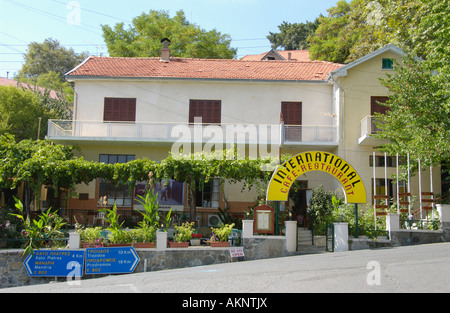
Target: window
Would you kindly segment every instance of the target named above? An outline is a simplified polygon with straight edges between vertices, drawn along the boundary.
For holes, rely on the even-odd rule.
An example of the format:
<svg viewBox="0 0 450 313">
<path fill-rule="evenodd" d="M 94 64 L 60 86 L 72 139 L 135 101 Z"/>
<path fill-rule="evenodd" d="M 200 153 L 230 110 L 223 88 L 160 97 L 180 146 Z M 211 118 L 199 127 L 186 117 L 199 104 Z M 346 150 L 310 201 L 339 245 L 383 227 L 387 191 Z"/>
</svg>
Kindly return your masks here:
<svg viewBox="0 0 450 313">
<path fill-rule="evenodd" d="M 281 105 L 281 111 L 283 118 L 284 124 L 287 125 L 302 125 L 302 102 L 282 102 Z"/>
<path fill-rule="evenodd" d="M 385 165 L 385 159 L 384 155 L 382 156 L 375 156 L 375 163 L 376 167 L 384 167 Z M 396 167 L 397 165 L 396 156 L 387 156 L 387 167 Z M 406 165 L 407 161 L 406 157 L 402 156 L 399 156 L 399 166 L 402 165 Z M 369 166 L 373 168 L 373 155 L 369 155 Z"/>
<path fill-rule="evenodd" d="M 389 111 L 389 107 L 382 105 L 385 104 L 389 99 L 389 98 L 385 96 L 372 96 L 371 99 L 371 116 L 375 116 L 375 113 L 384 114 L 388 111 Z M 371 132 L 372 134 L 376 134 L 379 130 L 376 124 L 376 120 L 373 118 L 371 121 Z"/>
<path fill-rule="evenodd" d="M 302 102 L 281 102 L 281 113 L 284 123 L 285 127 L 284 132 L 284 140 L 289 141 L 294 141 L 298 142 L 302 141 Z"/>
<path fill-rule="evenodd" d="M 136 118 L 136 98 L 104 98 L 104 121 L 121 122 L 135 122 Z"/>
<path fill-rule="evenodd" d="M 196 207 L 213 208 L 219 208 L 220 192 L 220 179 L 216 178 L 211 180 L 204 185 L 204 189 L 197 191 L 196 198 Z"/>
<path fill-rule="evenodd" d="M 385 179 L 383 178 L 376 178 L 376 195 L 385 195 L 386 193 Z M 387 195 L 389 196 L 390 202 L 393 197 L 394 193 L 393 183 L 392 179 L 387 179 L 387 185 L 388 183 L 387 190 Z M 372 184 L 371 189 L 373 194 L 373 178 L 372 180 Z"/>
<path fill-rule="evenodd" d="M 221 124 L 221 100 L 190 100 L 189 113 L 189 123 L 193 124 L 196 117 L 202 117 L 202 123 L 207 124 Z"/>
<path fill-rule="evenodd" d="M 382 61 L 382 69 L 385 70 L 392 70 L 393 68 L 394 63 L 393 59 L 385 58 L 383 58 Z"/>
<path fill-rule="evenodd" d="M 116 186 L 116 184 L 107 181 L 103 179 L 100 179 L 99 186 L 99 197 L 103 197 L 106 196 L 107 200 L 107 205 L 110 206 L 114 205 L 115 202 L 118 207 L 132 207 L 132 197 L 133 193 L 130 190 L 127 184 L 120 184 Z M 126 163 L 135 159 L 135 155 L 117 155 L 101 154 L 99 158 L 100 162 L 109 164 L 120 163 Z"/>
</svg>

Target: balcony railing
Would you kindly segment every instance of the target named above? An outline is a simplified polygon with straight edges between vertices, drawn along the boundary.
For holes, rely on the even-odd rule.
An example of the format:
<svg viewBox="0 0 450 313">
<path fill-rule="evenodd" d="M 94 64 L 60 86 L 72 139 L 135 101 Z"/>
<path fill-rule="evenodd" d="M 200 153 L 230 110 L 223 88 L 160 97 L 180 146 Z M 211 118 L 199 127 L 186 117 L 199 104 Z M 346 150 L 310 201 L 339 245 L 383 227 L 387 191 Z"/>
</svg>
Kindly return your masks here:
<svg viewBox="0 0 450 313">
<path fill-rule="evenodd" d="M 256 124 L 200 124 L 156 122 L 137 122 L 133 123 L 127 122 L 80 121 L 54 120 L 49 120 L 47 137 L 51 140 L 120 140 L 158 142 L 172 143 L 176 141 L 191 142 L 221 142 L 225 143 L 270 144 L 279 144 L 280 140 L 280 125 Z"/>
<path fill-rule="evenodd" d="M 377 139 L 372 136 L 370 136 L 379 132 L 379 128 L 376 126 L 378 122 L 374 116 L 367 116 L 361 121 L 360 126 L 360 137 L 358 141 L 359 144 L 366 145 L 374 145 L 379 144 L 384 140 Z"/>
<path fill-rule="evenodd" d="M 115 140 L 161 142 L 172 143 L 176 141 L 236 143 L 280 145 L 280 139 L 284 145 L 338 145 L 338 126 L 300 126 L 269 124 L 201 124 L 154 122 L 137 122 L 133 123 L 127 122 L 79 121 L 57 120 L 49 120 L 47 138 L 51 140 Z"/>
<path fill-rule="evenodd" d="M 283 133 L 284 144 L 295 144 L 328 145 L 338 145 L 338 126 L 319 126 L 297 125 L 285 125 L 284 128 L 284 135 Z"/>
</svg>

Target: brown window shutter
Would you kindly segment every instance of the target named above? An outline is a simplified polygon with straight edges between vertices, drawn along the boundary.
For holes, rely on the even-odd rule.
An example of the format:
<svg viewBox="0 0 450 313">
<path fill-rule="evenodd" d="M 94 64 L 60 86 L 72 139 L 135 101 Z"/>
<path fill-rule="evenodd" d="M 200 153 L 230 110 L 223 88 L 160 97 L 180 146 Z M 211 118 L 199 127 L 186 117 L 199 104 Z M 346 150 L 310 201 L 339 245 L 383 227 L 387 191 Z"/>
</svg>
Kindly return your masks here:
<svg viewBox="0 0 450 313">
<path fill-rule="evenodd" d="M 281 110 L 285 126 L 286 125 L 302 125 L 302 102 L 282 102 L 281 105 Z"/>
<path fill-rule="evenodd" d="M 371 99 L 371 114 L 373 117 L 374 113 L 386 114 L 385 113 L 390 110 L 389 109 L 388 107 L 384 106 L 381 104 L 379 103 L 386 103 L 389 99 L 388 97 L 384 97 L 372 96 Z"/>
<path fill-rule="evenodd" d="M 189 123 L 194 123 L 194 117 L 202 117 L 202 123 L 208 124 L 210 123 L 221 124 L 221 100 L 190 100 L 189 115 Z"/>
<path fill-rule="evenodd" d="M 135 122 L 136 116 L 136 98 L 105 98 L 104 103 L 104 121 L 123 122 Z"/>
</svg>

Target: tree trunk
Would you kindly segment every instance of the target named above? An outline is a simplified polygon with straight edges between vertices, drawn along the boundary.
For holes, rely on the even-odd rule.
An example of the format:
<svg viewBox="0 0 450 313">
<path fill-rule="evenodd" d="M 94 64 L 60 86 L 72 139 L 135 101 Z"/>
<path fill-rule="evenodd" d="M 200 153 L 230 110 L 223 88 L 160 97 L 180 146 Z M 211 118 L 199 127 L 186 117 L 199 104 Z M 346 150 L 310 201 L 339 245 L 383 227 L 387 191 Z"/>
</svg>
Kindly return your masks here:
<svg viewBox="0 0 450 313">
<path fill-rule="evenodd" d="M 197 194 L 195 185 L 189 184 L 189 197 L 190 201 L 189 205 L 190 209 L 190 222 L 196 222 L 196 196 Z"/>
</svg>

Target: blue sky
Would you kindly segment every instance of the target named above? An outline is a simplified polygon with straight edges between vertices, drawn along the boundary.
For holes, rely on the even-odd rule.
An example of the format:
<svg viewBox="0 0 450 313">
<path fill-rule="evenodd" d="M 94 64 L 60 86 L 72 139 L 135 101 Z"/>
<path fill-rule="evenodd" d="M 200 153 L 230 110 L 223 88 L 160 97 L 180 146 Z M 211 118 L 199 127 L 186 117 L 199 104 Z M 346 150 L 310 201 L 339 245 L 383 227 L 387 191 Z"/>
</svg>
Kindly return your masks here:
<svg viewBox="0 0 450 313">
<path fill-rule="evenodd" d="M 30 42 L 41 42 L 50 37 L 59 40 L 62 45 L 73 48 L 77 52 L 88 51 L 94 55 L 102 54 L 108 55 L 103 39 L 100 24 L 107 24 L 112 26 L 120 21 L 130 25 L 133 18 L 150 10 L 167 10 L 172 17 L 178 10 L 183 10 L 188 20 L 206 30 L 215 29 L 222 33 L 230 35 L 233 40 L 231 45 L 238 49 L 238 58 L 248 54 L 257 54 L 270 50 L 270 44 L 266 37 L 271 32 L 278 32 L 278 27 L 283 21 L 294 23 L 312 21 L 321 14 L 327 15 L 326 10 L 336 4 L 337 0 L 286 0 L 278 2 L 271 0 L 131 0 L 124 1 L 88 0 L 0 0 L 0 77 L 6 77 L 8 70 L 10 78 L 14 76 L 22 66 L 24 54 Z"/>
</svg>

